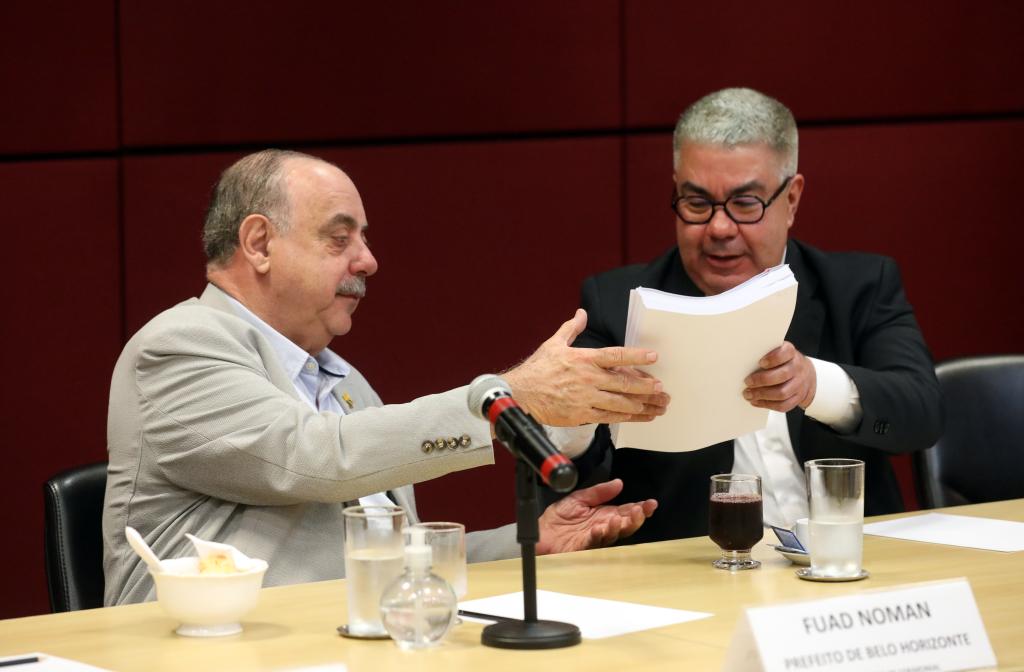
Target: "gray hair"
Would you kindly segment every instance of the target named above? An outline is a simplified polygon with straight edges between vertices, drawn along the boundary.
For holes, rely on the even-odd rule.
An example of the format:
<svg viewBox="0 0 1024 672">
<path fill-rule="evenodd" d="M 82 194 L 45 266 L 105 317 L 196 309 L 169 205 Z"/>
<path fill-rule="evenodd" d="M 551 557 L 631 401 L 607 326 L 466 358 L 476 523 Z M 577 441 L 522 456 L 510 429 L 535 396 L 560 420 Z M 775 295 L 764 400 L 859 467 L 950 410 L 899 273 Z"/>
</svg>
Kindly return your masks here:
<svg viewBox="0 0 1024 672">
<path fill-rule="evenodd" d="M 796 123 L 792 113 L 787 107 L 777 100 L 750 88 L 727 88 L 707 95 L 691 105 L 682 113 L 677 123 L 673 138 L 673 166 L 677 169 L 681 146 L 687 142 L 703 144 L 721 145 L 730 148 L 740 145 L 766 144 L 782 157 L 784 175 L 794 175 L 797 169 L 798 151 L 798 135 Z"/>
<path fill-rule="evenodd" d="M 268 218 L 279 232 L 287 231 L 289 224 L 290 209 L 287 194 L 282 184 L 283 167 L 288 159 L 305 158 L 317 161 L 322 160 L 297 151 L 274 149 L 268 149 L 243 157 L 225 170 L 214 187 L 205 218 L 202 237 L 208 264 L 221 265 L 227 262 L 238 248 L 240 223 L 249 215 L 260 214 Z"/>
</svg>

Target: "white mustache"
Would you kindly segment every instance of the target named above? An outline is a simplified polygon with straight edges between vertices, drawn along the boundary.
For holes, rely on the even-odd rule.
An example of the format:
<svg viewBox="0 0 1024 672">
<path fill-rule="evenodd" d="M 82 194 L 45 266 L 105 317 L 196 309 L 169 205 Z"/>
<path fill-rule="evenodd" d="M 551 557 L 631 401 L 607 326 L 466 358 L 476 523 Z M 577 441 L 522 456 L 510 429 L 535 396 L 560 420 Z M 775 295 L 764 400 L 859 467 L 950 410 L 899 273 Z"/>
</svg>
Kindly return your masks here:
<svg viewBox="0 0 1024 672">
<path fill-rule="evenodd" d="M 358 298 L 363 298 L 366 293 L 366 279 L 362 276 L 354 276 L 339 284 L 335 293 L 348 296 L 352 296 Z"/>
</svg>

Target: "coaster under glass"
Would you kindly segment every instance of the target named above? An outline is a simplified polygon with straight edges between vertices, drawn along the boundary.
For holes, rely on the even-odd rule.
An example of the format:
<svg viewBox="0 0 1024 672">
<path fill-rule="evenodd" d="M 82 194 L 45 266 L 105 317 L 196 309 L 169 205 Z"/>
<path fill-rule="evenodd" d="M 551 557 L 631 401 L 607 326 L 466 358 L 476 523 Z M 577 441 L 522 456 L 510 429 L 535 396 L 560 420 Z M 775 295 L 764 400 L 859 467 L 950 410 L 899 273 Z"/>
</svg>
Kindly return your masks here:
<svg viewBox="0 0 1024 672">
<path fill-rule="evenodd" d="M 867 570 L 861 569 L 858 574 L 849 576 L 831 576 L 814 574 L 809 566 L 796 570 L 796 574 L 799 578 L 810 581 L 823 582 L 847 582 L 863 580 L 871 576 Z"/>
</svg>

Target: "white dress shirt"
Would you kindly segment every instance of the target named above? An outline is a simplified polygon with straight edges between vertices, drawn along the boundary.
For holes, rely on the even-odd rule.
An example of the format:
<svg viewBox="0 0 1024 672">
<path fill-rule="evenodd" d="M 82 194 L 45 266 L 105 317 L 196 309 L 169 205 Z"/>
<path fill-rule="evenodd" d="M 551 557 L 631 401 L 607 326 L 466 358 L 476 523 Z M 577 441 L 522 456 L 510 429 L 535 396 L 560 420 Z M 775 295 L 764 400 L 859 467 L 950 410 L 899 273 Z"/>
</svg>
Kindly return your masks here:
<svg viewBox="0 0 1024 672">
<path fill-rule="evenodd" d="M 809 516 L 806 485 L 802 465 L 798 463 L 792 445 L 785 414 L 770 410 L 767 426 L 763 429 L 737 438 L 734 442 L 734 455 L 733 472 L 755 474 L 762 478 L 763 519 L 765 523 L 791 529 L 796 520 Z M 860 420 L 862 413 L 857 387 L 843 369 L 834 363 L 808 358 L 814 366 L 817 378 L 815 397 L 805 411 L 806 415 L 830 426 L 838 432 L 851 431 Z"/>
</svg>

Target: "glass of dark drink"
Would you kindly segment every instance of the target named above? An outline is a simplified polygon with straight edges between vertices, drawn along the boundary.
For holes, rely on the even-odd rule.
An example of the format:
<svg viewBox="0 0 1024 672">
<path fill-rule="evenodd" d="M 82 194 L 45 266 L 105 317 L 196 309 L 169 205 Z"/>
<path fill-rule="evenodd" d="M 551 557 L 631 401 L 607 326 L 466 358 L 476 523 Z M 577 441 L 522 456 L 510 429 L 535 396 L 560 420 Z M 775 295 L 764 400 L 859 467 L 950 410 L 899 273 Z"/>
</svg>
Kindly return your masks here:
<svg viewBox="0 0 1024 672">
<path fill-rule="evenodd" d="M 713 565 L 719 569 L 744 570 L 760 567 L 760 562 L 749 557 L 751 549 L 763 536 L 761 478 L 755 475 L 741 474 L 721 474 L 710 477 L 709 536 L 722 550 L 722 557 L 714 561 Z"/>
</svg>

